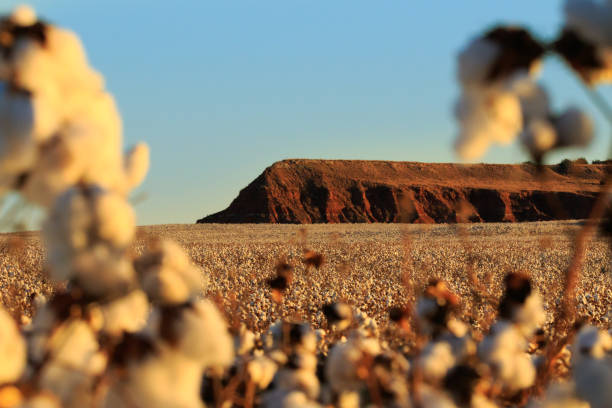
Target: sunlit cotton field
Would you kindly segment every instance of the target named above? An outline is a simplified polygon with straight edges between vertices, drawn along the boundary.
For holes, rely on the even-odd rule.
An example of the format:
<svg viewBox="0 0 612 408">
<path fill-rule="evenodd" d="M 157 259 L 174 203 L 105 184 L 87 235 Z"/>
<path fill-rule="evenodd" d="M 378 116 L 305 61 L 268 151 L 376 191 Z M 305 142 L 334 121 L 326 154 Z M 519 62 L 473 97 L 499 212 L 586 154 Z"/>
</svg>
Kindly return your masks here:
<svg viewBox="0 0 612 408">
<path fill-rule="evenodd" d="M 272 408 L 361 407 L 438 408 L 612 408 L 612 221 L 610 161 L 600 161 L 590 185 L 597 193 L 569 200 L 567 194 L 537 194 L 538 206 L 516 200 L 514 207 L 547 220 L 566 205 L 587 205 L 582 220 L 523 223 L 419 225 L 395 224 L 301 225 L 166 225 L 138 227 L 133 204 L 147 195 L 136 192 L 149 170 L 149 147 L 141 142 L 124 151 L 122 117 L 102 75 L 90 63 L 78 35 L 38 16 L 30 6 L 20 6 L 0 17 L 0 192 L 19 197 L 45 216 L 39 231 L 0 234 L 0 408 L 120 407 L 135 408 L 268 407 Z M 492 145 L 519 142 L 532 161 L 528 166 L 537 176 L 530 183 L 546 182 L 545 160 L 560 149 L 587 147 L 596 136 L 592 116 L 574 105 L 559 109 L 536 79 L 543 60 L 553 54 L 578 81 L 598 112 L 612 125 L 612 110 L 596 86 L 612 81 L 612 2 L 567 0 L 558 32 L 547 39 L 519 26 L 495 26 L 474 37 L 457 53 L 457 74 L 460 96 L 454 111 L 459 130 L 454 149 L 464 159 L 480 158 Z M 333 193 L 313 183 L 306 198 L 290 189 L 278 189 L 326 211 Z M 484 219 L 469 216 L 469 203 L 444 198 L 453 221 Z M 369 188 L 371 202 L 397 204 L 389 189 Z M 498 197 L 509 211 L 513 207 L 494 194 L 495 186 L 476 200 L 485 207 L 491 197 Z M 2 225 L 17 224 L 17 215 L 11 208 L 3 213 Z M 362 190 L 354 189 L 354 201 L 368 211 Z M 557 166 L 567 177 L 574 162 L 567 160 Z M 414 217 L 405 219 L 433 222 L 434 217 Z M 178 75 L 168 75 L 156 81 L 179 80 Z M 228 151 L 226 161 L 239 162 Z M 147 111 L 147 120 L 161 114 Z M 251 198 L 264 196 L 255 188 Z M 174 201 L 187 201 L 178 192 Z"/>
</svg>

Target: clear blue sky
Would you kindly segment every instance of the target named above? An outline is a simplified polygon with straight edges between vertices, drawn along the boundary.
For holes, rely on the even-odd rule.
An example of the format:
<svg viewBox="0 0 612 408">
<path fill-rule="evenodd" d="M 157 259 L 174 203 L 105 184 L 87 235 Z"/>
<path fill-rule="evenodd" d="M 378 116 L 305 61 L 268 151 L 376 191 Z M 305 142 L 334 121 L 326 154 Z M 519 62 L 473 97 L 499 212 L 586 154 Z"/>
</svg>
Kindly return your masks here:
<svg viewBox="0 0 612 408">
<path fill-rule="evenodd" d="M 136 206 L 140 224 L 190 223 L 203 216 L 222 209 L 269 164 L 287 158 L 371 159 L 445 162 L 456 161 L 451 148 L 456 131 L 451 112 L 458 90 L 454 77 L 456 52 L 474 35 L 495 23 L 521 23 L 545 37 L 554 35 L 562 19 L 561 1 L 543 0 L 468 1 L 416 0 L 379 1 L 365 0 L 261 0 L 237 1 L 43 0 L 30 2 L 42 17 L 76 31 L 83 40 L 92 64 L 106 76 L 108 89 L 115 95 L 123 117 L 126 145 L 144 139 L 152 149 L 152 167 L 142 190 L 148 197 Z M 542 77 L 560 108 L 573 102 L 596 113 L 570 74 L 555 60 L 546 63 Z M 609 128 L 597 115 L 597 140 L 588 150 L 564 152 L 565 156 L 604 159 Z M 481 160 L 488 162 L 521 162 L 528 158 L 517 146 L 493 149 Z M 5 11 L 22 2 L 2 0 Z M 612 101 L 612 93 L 607 88 L 603 93 Z"/>
</svg>

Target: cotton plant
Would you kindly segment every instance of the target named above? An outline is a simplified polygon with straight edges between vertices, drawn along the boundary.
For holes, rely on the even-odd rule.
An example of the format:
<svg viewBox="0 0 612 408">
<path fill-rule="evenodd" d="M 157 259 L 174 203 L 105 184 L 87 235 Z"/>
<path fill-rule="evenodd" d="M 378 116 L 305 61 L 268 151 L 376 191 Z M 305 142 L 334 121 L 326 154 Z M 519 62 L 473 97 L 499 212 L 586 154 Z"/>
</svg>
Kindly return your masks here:
<svg viewBox="0 0 612 408">
<path fill-rule="evenodd" d="M 142 181 L 148 169 L 148 150 L 145 144 L 136 145 L 126 156 L 122 152 L 122 124 L 113 98 L 105 89 L 103 77 L 89 65 L 83 46 L 75 33 L 38 19 L 32 8 L 21 6 L 0 21 L 0 128 L 3 135 L 0 145 L 0 187 L 1 191 L 16 190 L 29 200 L 44 207 L 51 206 L 59 195 L 77 183 L 93 184 L 125 195 Z"/>
<path fill-rule="evenodd" d="M 212 302 L 200 297 L 205 285 L 201 272 L 178 245 L 166 241 L 152 244 L 140 257 L 134 258 L 130 251 L 135 235 L 135 215 L 126 197 L 145 177 L 148 166 L 148 150 L 145 144 L 138 144 L 125 155 L 122 151 L 121 120 L 112 96 L 106 91 L 102 76 L 90 66 L 78 37 L 74 33 L 39 19 L 31 8 L 22 6 L 0 20 L 0 192 L 17 191 L 30 201 L 47 209 L 48 217 L 43 226 L 43 239 L 47 247 L 47 268 L 49 278 L 62 286 L 49 300 L 40 304 L 31 322 L 20 331 L 4 310 L 0 310 L 0 361 L 0 405 L 5 406 L 42 407 L 125 406 L 201 407 L 200 388 L 205 369 L 222 369 L 233 362 L 234 351 L 224 318 Z"/>
<path fill-rule="evenodd" d="M 559 111 L 552 110 L 546 91 L 536 82 L 544 57 L 548 54 L 554 54 L 562 58 L 588 88 L 587 92 L 608 117 L 608 108 L 593 88 L 612 81 L 612 34 L 609 27 L 612 16 L 612 4 L 608 1 L 582 0 L 566 0 L 564 7 L 565 22 L 562 29 L 556 38 L 549 42 L 538 39 L 524 28 L 513 26 L 502 26 L 496 27 L 475 38 L 459 52 L 457 59 L 457 78 L 461 88 L 461 95 L 455 107 L 455 113 L 460 129 L 455 144 L 455 149 L 460 157 L 469 160 L 475 160 L 482 156 L 493 143 L 507 145 L 518 139 L 529 154 L 538 162 L 542 162 L 544 155 L 550 151 L 559 148 L 588 146 L 593 139 L 594 127 L 592 119 L 577 106 L 569 106 Z"/>
</svg>

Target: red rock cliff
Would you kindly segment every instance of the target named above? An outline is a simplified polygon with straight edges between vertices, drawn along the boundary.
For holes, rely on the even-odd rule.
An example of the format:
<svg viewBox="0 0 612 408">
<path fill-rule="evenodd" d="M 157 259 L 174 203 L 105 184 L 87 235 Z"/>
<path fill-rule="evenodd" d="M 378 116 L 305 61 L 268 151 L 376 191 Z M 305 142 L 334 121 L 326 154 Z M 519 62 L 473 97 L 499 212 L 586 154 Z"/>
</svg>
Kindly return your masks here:
<svg viewBox="0 0 612 408">
<path fill-rule="evenodd" d="M 562 219 L 578 219 L 587 217 L 604 175 L 606 165 L 573 164 L 569 166 L 547 166 L 540 173 L 534 165 L 462 164 L 344 160 L 311 160 L 294 159 L 276 162 L 239 193 L 227 209 L 200 219 L 197 223 L 283 223 L 404 222 L 446 223 L 466 219 L 473 222 L 505 222 Z"/>
</svg>

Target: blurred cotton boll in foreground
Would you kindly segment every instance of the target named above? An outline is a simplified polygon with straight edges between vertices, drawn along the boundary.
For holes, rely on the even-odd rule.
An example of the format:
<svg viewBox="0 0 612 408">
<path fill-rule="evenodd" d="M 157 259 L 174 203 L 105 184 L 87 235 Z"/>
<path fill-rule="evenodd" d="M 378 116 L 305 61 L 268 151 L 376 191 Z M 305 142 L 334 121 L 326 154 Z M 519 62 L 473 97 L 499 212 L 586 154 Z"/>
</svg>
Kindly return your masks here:
<svg viewBox="0 0 612 408">
<path fill-rule="evenodd" d="M 11 383 L 17 381 L 21 376 L 26 364 L 26 346 L 24 340 L 21 335 L 18 328 L 13 319 L 1 306 L 0 309 L 0 353 L 1 361 L 0 368 L 0 384 Z"/>
<path fill-rule="evenodd" d="M 589 85 L 595 85 L 599 83 L 609 83 L 612 79 L 612 29 L 610 25 L 612 18 L 612 4 L 608 1 L 578 0 L 566 0 L 564 9 L 566 21 L 564 30 L 561 36 L 554 45 L 556 51 L 558 51 Z"/>
<path fill-rule="evenodd" d="M 53 207 L 50 216 L 43 226 L 43 236 L 48 248 L 49 271 L 52 278 L 57 281 L 72 280 L 90 296 L 100 297 L 125 293 L 135 282 L 135 274 L 130 261 L 125 258 L 125 252 L 134 234 L 135 228 L 135 218 L 132 209 L 121 195 L 98 187 L 79 186 L 71 189 L 64 193 Z"/>
<path fill-rule="evenodd" d="M 92 183 L 125 194 L 141 182 L 148 167 L 148 150 L 141 144 L 125 158 L 122 152 L 122 129 L 121 120 L 112 96 L 105 91 L 103 77 L 90 67 L 80 41 L 74 33 L 38 20 L 33 10 L 21 6 L 13 14 L 0 19 L 0 46 L 2 50 L 0 60 L 0 186 L 4 191 L 12 189 L 20 191 L 27 199 L 44 206 L 49 206 L 59 194 L 77 182 Z"/>
<path fill-rule="evenodd" d="M 152 243 L 148 251 L 134 262 L 143 288 L 152 301 L 161 305 L 178 305 L 184 303 L 200 294 L 206 287 L 206 281 L 200 269 L 193 264 L 183 249 L 176 243 L 166 240 L 160 240 Z"/>
<path fill-rule="evenodd" d="M 504 145 L 511 143 L 522 128 L 522 117 L 519 99 L 513 93 L 494 89 L 471 91 L 464 92 L 455 109 L 455 115 L 461 126 L 461 130 L 454 148 L 463 159 L 475 159 L 483 155 L 492 143 L 498 143 Z"/>
<path fill-rule="evenodd" d="M 592 326 L 586 326 L 580 330 L 575 342 L 572 356 L 573 368 L 573 378 L 576 385 L 576 394 L 590 403 L 591 408 L 603 408 L 612 406 L 612 337 L 608 332 Z"/>
<path fill-rule="evenodd" d="M 467 160 L 473 160 L 482 156 L 488 149 L 492 143 L 506 145 L 513 142 L 523 127 L 523 116 L 519 94 L 514 89 L 515 83 L 524 81 L 536 72 L 545 49 L 524 29 L 512 27 L 498 27 L 473 40 L 458 56 L 457 76 L 462 88 L 462 94 L 455 108 L 455 117 L 459 122 L 461 130 L 455 143 L 455 149 L 460 157 Z"/>
</svg>

